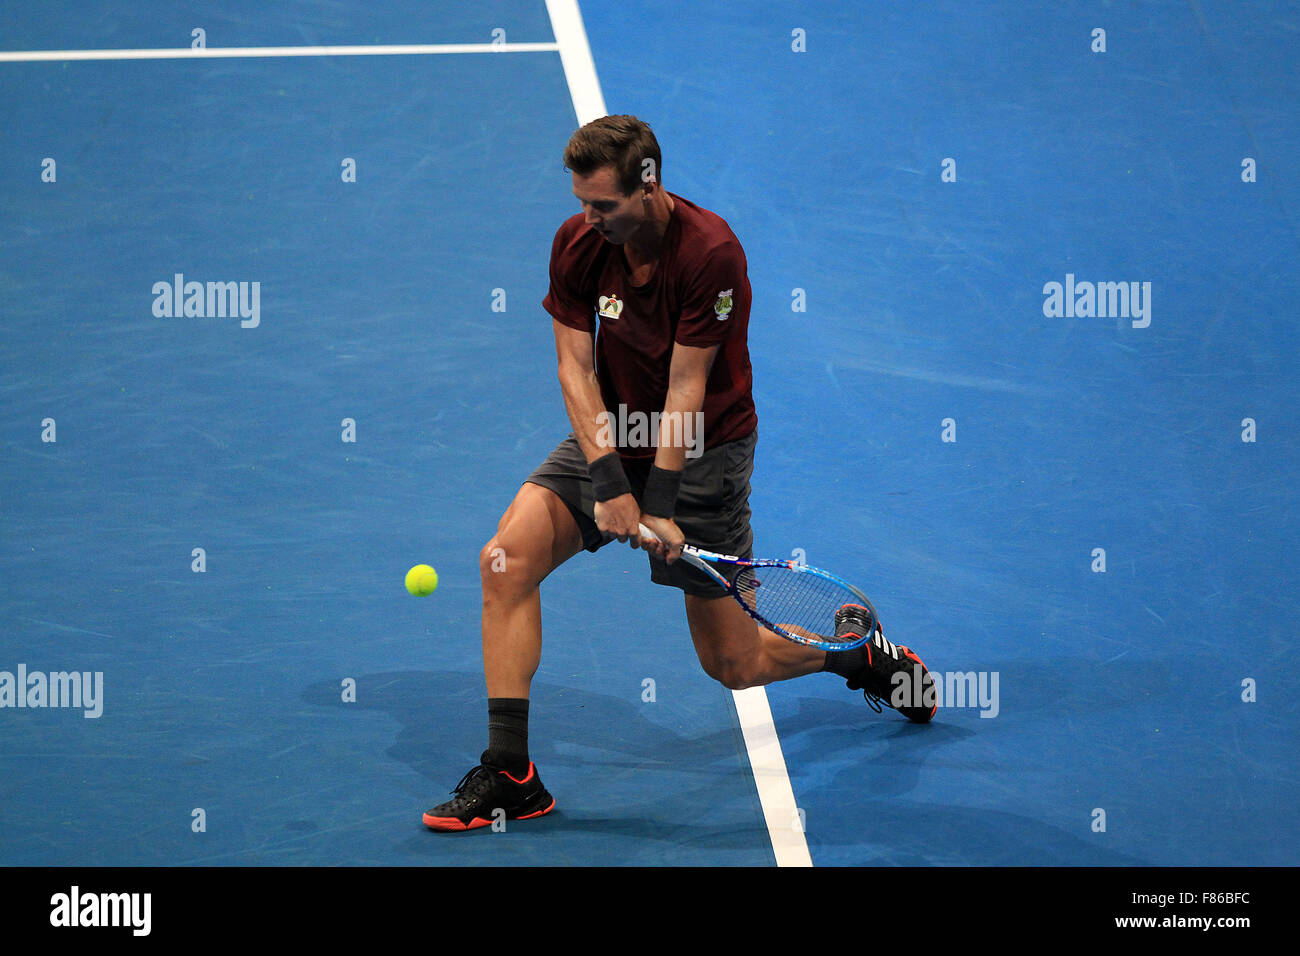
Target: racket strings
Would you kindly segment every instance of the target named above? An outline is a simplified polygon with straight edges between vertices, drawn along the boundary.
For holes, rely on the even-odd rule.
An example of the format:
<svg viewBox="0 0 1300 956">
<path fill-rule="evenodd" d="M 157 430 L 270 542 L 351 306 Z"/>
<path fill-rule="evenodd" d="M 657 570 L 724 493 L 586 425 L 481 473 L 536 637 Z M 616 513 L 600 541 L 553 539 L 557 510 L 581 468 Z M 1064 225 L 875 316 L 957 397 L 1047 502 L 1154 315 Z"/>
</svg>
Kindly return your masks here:
<svg viewBox="0 0 1300 956">
<path fill-rule="evenodd" d="M 817 574 L 779 566 L 742 569 L 736 583 L 741 595 L 762 618 L 798 636 L 825 642 L 852 643 L 861 636 L 851 633 L 841 637 L 836 636 L 835 613 L 844 604 L 862 604 L 861 598 L 847 587 Z"/>
</svg>

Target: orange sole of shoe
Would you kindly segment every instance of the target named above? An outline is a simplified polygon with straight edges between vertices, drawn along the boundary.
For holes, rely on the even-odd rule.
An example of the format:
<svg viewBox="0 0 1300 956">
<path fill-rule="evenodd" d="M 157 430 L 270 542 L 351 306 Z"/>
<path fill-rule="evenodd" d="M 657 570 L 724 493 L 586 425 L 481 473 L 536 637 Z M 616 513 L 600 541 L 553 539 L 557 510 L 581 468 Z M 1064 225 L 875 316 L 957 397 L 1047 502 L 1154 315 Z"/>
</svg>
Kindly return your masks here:
<svg viewBox="0 0 1300 956">
<path fill-rule="evenodd" d="M 462 832 L 477 829 L 491 825 L 493 820 L 477 817 L 467 823 L 455 817 L 436 817 L 426 813 L 422 816 L 424 825 L 435 830 L 449 832 Z M 532 819 L 547 814 L 555 808 L 555 801 L 553 797 L 550 804 L 541 810 L 514 818 L 518 820 Z"/>
</svg>

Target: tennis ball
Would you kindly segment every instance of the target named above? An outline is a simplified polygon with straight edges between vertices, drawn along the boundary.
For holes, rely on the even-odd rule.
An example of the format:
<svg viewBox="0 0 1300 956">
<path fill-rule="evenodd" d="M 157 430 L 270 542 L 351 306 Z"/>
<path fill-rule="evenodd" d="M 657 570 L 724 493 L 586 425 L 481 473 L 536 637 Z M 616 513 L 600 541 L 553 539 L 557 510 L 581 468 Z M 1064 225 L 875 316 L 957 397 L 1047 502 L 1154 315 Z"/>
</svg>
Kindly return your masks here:
<svg viewBox="0 0 1300 956">
<path fill-rule="evenodd" d="M 411 568 L 407 573 L 405 579 L 405 586 L 412 595 L 419 596 L 426 596 L 430 594 L 436 589 L 438 582 L 437 571 L 427 564 L 420 564 Z"/>
</svg>

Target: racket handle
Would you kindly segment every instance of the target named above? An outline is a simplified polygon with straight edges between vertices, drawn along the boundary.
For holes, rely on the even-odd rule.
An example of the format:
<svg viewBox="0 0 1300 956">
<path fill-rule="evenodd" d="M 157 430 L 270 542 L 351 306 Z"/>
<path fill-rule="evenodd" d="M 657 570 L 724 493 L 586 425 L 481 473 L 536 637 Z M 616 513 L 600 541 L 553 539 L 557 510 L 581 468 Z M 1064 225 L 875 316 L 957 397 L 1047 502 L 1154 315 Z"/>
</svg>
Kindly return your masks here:
<svg viewBox="0 0 1300 956">
<path fill-rule="evenodd" d="M 655 541 L 659 540 L 658 536 L 643 524 L 638 524 L 640 538 L 641 537 L 650 540 Z"/>
</svg>

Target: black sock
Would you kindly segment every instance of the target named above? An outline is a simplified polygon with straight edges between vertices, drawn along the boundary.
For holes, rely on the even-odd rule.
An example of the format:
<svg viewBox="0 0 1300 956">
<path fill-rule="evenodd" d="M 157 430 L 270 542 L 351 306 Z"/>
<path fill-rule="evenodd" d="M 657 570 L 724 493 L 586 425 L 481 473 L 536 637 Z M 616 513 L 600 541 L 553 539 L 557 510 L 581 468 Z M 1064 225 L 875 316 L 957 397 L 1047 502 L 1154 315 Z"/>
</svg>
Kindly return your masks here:
<svg viewBox="0 0 1300 956">
<path fill-rule="evenodd" d="M 489 726 L 489 743 L 485 761 L 506 770 L 515 776 L 521 776 L 527 772 L 530 761 L 528 754 L 528 720 L 529 700 L 513 698 L 488 698 Z"/>
<path fill-rule="evenodd" d="M 866 645 L 856 648 L 845 651 L 826 651 L 826 663 L 823 668 L 823 672 L 831 672 L 847 679 L 851 677 L 867 664 L 867 654 Z"/>
</svg>

